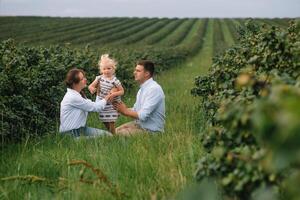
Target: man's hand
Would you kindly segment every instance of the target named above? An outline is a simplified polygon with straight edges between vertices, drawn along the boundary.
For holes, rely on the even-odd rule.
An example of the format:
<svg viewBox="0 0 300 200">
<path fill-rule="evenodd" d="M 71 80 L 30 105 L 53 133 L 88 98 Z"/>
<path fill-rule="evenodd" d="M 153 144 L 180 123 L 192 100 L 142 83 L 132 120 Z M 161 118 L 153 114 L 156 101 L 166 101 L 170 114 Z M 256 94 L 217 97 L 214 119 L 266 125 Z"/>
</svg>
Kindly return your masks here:
<svg viewBox="0 0 300 200">
<path fill-rule="evenodd" d="M 126 115 L 128 109 L 126 105 L 122 102 L 114 102 L 113 105 L 115 109 L 119 112 L 124 115 Z"/>
<path fill-rule="evenodd" d="M 113 102 L 113 105 L 116 110 L 122 114 L 129 117 L 136 119 L 138 119 L 138 113 L 135 111 L 131 109 L 127 108 L 127 106 L 122 102 Z"/>
</svg>

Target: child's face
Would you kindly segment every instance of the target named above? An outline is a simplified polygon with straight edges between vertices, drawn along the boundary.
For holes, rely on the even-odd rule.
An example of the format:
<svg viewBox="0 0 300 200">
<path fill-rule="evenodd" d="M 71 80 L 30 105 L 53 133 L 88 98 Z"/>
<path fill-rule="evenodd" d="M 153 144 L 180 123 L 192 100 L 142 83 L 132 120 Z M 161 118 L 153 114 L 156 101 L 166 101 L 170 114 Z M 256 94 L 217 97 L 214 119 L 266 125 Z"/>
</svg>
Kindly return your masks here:
<svg viewBox="0 0 300 200">
<path fill-rule="evenodd" d="M 113 75 L 115 71 L 113 67 L 109 65 L 105 65 L 101 67 L 100 70 L 102 74 L 106 77 L 110 77 L 113 76 Z"/>
</svg>

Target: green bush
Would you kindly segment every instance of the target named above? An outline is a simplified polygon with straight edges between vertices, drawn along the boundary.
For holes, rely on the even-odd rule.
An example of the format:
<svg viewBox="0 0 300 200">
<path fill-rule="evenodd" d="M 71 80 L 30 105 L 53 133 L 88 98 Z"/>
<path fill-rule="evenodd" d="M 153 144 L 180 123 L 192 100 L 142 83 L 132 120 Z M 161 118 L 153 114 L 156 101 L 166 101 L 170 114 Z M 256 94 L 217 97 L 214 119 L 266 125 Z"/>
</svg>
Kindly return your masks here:
<svg viewBox="0 0 300 200">
<path fill-rule="evenodd" d="M 299 141 L 294 140 L 299 137 L 299 116 L 294 113 L 299 113 L 300 103 L 299 95 L 300 57 L 300 36 L 299 27 L 293 21 L 287 31 L 274 27 L 260 26 L 249 21 L 240 32 L 239 44 L 228 50 L 221 56 L 215 58 L 212 68 L 207 76 L 197 77 L 195 82 L 196 86 L 191 92 L 195 95 L 201 96 L 203 108 L 207 122 L 207 130 L 202 136 L 202 142 L 208 153 L 199 162 L 199 167 L 197 171 L 197 179 L 201 180 L 207 177 L 214 177 L 221 187 L 224 196 L 241 199 L 250 199 L 253 192 L 261 187 L 268 187 L 283 188 L 279 185 L 286 177 L 284 171 L 291 171 L 291 163 L 287 155 L 299 155 Z M 269 170 L 265 165 L 268 159 L 267 155 L 269 151 L 279 155 L 286 160 L 285 164 L 275 170 Z M 284 97 L 276 92 L 278 88 L 288 88 Z M 293 147 L 290 152 L 283 150 L 284 145 Z M 282 100 L 274 102 L 274 98 Z M 285 144 L 285 139 L 291 141 Z M 278 153 L 276 146 L 280 149 Z"/>
<path fill-rule="evenodd" d="M 59 104 L 65 91 L 65 87 L 63 83 L 67 70 L 72 67 L 89 68 L 93 65 L 94 60 L 94 56 L 87 51 L 82 54 L 78 54 L 78 52 L 64 47 L 56 46 L 48 48 L 17 47 L 12 39 L 0 43 L 0 83 L 1 100 L 0 100 L 2 120 L 2 124 L 1 137 L 6 139 L 19 139 L 28 134 L 35 135 L 53 131 L 56 124 L 56 119 L 59 114 Z"/>
</svg>

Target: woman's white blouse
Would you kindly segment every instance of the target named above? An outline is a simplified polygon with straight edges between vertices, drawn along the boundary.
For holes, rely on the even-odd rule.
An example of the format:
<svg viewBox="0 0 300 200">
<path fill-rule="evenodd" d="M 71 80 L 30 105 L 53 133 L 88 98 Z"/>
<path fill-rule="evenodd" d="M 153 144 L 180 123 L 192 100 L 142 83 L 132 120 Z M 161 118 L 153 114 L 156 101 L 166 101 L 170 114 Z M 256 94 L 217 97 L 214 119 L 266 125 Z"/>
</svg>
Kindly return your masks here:
<svg viewBox="0 0 300 200">
<path fill-rule="evenodd" d="M 67 87 L 67 92 L 64 97 L 61 103 L 60 110 L 60 126 L 59 131 L 62 132 L 68 131 L 73 129 L 77 129 L 86 125 L 87 115 L 88 117 L 88 112 L 98 112 L 105 108 L 106 103 L 107 103 L 105 99 L 99 100 L 101 101 L 94 102 L 89 99 L 86 99 L 81 96 L 80 93 L 75 90 L 68 88 Z"/>
</svg>

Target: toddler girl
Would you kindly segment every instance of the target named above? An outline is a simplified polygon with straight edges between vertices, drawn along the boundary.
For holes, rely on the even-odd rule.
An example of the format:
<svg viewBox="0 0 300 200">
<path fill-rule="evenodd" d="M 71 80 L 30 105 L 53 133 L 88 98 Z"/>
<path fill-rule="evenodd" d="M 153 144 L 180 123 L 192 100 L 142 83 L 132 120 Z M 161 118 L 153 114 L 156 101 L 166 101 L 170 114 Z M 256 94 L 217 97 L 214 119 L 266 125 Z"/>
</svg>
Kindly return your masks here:
<svg viewBox="0 0 300 200">
<path fill-rule="evenodd" d="M 97 90 L 97 96 L 96 101 L 103 99 L 105 96 L 109 95 L 109 101 L 106 106 L 99 114 L 99 118 L 104 124 L 108 131 L 115 135 L 115 123 L 119 115 L 119 114 L 114 108 L 111 101 L 121 101 L 121 97 L 124 93 L 124 90 L 122 86 L 120 81 L 115 77 L 115 72 L 117 63 L 114 59 L 110 58 L 108 54 L 103 54 L 98 63 L 100 71 L 101 76 L 96 76 L 95 80 L 89 85 L 88 89 L 93 95 Z"/>
</svg>

